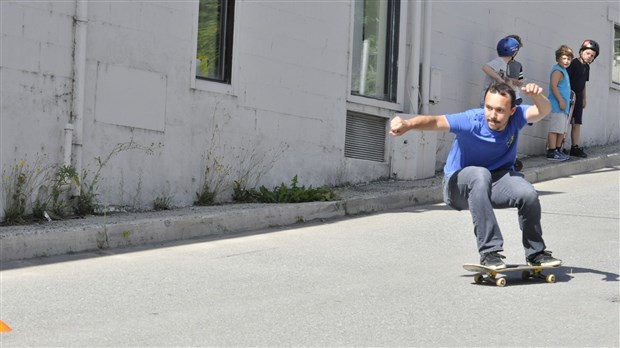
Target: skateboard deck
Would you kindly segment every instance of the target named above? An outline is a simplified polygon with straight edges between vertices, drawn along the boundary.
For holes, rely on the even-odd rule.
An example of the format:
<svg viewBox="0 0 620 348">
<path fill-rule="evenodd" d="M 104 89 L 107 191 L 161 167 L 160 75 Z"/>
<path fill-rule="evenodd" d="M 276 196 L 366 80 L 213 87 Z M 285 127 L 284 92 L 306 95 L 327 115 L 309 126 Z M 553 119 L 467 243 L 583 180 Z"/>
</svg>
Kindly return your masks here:
<svg viewBox="0 0 620 348">
<path fill-rule="evenodd" d="M 503 269 L 497 270 L 478 264 L 463 264 L 463 268 L 471 272 L 475 272 L 474 279 L 475 284 L 479 284 L 485 281 L 495 283 L 497 286 L 502 287 L 506 285 L 506 273 L 518 271 L 521 271 L 521 279 L 526 280 L 532 278 L 544 279 L 549 283 L 555 283 L 555 275 L 551 274 L 546 275 L 542 273 L 544 269 L 557 268 L 560 266 L 540 266 L 518 265 L 512 264 Z"/>
<path fill-rule="evenodd" d="M 576 100 L 576 94 L 575 92 L 571 90 L 570 93 L 569 104 L 569 110 L 568 119 L 571 120 Z"/>
<path fill-rule="evenodd" d="M 570 126 L 571 128 L 572 121 L 572 117 L 574 109 L 576 99 L 576 95 L 575 92 L 571 90 L 570 93 L 569 107 L 569 111 L 566 125 L 563 138 L 562 139 L 561 148 L 563 149 L 566 142 L 566 137 L 570 134 L 569 131 Z"/>
<path fill-rule="evenodd" d="M 512 59 L 507 63 L 506 76 L 509 78 L 517 80 L 523 80 L 524 78 L 524 72 L 523 74 L 522 64 L 518 61 L 514 59 Z"/>
</svg>

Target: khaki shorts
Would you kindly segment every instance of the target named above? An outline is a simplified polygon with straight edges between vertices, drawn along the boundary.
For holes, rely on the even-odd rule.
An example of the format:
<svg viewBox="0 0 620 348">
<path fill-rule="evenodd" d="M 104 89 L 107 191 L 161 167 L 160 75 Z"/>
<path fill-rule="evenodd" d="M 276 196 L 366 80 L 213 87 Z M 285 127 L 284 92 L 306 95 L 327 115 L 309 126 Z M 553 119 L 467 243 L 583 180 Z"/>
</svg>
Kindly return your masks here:
<svg viewBox="0 0 620 348">
<path fill-rule="evenodd" d="M 568 115 L 561 113 L 551 113 L 545 118 L 548 122 L 549 126 L 549 133 L 556 133 L 561 134 L 565 133 L 567 126 L 567 121 Z"/>
</svg>

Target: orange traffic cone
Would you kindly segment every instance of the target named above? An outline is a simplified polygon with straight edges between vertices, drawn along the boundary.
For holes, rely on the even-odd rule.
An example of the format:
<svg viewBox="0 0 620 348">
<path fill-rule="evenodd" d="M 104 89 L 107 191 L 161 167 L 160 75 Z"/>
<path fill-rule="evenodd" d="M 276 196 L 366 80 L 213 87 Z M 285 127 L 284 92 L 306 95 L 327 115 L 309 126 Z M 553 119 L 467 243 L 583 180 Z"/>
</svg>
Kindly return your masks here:
<svg viewBox="0 0 620 348">
<path fill-rule="evenodd" d="M 11 331 L 12 330 L 7 324 L 0 320 L 0 333 L 7 332 Z"/>
</svg>

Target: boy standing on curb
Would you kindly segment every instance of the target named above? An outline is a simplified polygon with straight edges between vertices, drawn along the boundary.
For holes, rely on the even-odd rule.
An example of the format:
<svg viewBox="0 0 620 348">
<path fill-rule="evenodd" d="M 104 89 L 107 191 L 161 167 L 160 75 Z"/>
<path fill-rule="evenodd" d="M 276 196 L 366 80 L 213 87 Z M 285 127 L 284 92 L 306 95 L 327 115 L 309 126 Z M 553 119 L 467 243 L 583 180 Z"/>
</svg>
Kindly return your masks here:
<svg viewBox="0 0 620 348">
<path fill-rule="evenodd" d="M 570 157 L 562 152 L 563 136 L 566 131 L 567 123 L 567 116 L 569 118 L 571 85 L 569 76 L 566 68 L 570 65 L 573 58 L 573 52 L 567 45 L 562 45 L 555 51 L 555 58 L 557 63 L 552 67 L 550 75 L 549 94 L 549 99 L 552 108 L 551 112 L 547 118 L 549 121 L 549 129 L 547 137 L 547 152 L 546 156 L 548 160 L 557 161 L 564 161 L 569 159 Z"/>
<path fill-rule="evenodd" d="M 594 61 L 599 54 L 599 46 L 597 42 L 593 40 L 585 40 L 581 46 L 578 58 L 573 59 L 570 65 L 567 69 L 570 79 L 570 84 L 572 89 L 576 95 L 575 103 L 573 113 L 573 123 L 571 131 L 571 143 L 570 156 L 587 157 L 587 155 L 579 145 L 580 137 L 580 130 L 582 123 L 582 116 L 583 110 L 586 106 L 586 83 L 589 79 L 590 64 Z"/>
</svg>

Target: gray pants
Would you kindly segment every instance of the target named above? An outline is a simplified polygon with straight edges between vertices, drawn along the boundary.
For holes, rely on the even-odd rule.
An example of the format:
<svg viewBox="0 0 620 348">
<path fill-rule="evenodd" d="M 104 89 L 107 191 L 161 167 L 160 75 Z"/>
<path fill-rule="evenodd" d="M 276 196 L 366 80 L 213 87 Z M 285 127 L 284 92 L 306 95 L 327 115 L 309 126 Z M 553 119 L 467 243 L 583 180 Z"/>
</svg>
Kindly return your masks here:
<svg viewBox="0 0 620 348">
<path fill-rule="evenodd" d="M 517 208 L 520 228 L 522 232 L 522 240 L 526 257 L 544 251 L 546 247 L 542 237 L 541 218 L 541 208 L 537 192 L 531 183 L 525 180 L 522 174 L 514 171 L 498 171 L 492 172 L 485 168 L 472 166 L 463 169 L 444 179 L 443 190 L 444 202 L 449 206 L 457 210 L 469 209 L 473 220 L 475 234 L 479 252 L 482 255 L 490 252 L 503 250 L 503 238 L 493 208 Z"/>
</svg>

